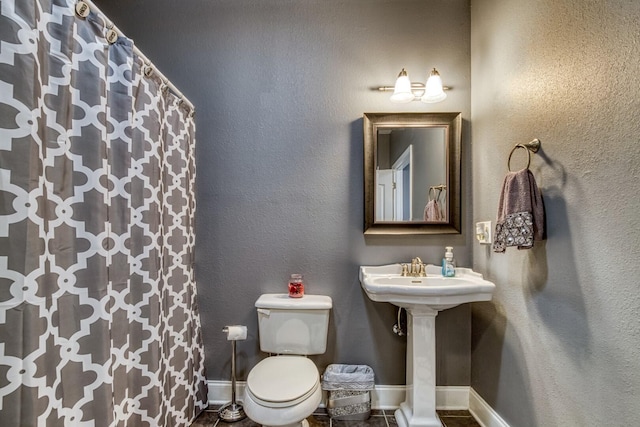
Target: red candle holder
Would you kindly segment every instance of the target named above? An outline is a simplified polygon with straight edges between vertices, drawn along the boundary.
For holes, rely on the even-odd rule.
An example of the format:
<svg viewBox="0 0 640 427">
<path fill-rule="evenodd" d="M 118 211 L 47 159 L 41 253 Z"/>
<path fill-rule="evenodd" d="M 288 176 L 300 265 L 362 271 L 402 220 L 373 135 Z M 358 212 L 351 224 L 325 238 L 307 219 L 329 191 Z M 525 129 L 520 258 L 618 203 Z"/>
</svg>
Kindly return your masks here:
<svg viewBox="0 0 640 427">
<path fill-rule="evenodd" d="M 289 297 L 294 298 L 302 298 L 304 295 L 304 291 L 303 274 L 291 274 L 291 276 L 288 285 Z"/>
</svg>

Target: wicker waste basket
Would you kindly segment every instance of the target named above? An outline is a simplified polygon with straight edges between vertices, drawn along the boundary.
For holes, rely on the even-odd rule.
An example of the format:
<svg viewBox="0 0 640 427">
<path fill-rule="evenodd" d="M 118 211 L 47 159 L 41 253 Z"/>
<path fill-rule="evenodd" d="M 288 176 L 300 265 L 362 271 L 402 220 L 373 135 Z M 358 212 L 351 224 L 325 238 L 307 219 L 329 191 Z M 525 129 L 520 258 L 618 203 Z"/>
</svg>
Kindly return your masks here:
<svg viewBox="0 0 640 427">
<path fill-rule="evenodd" d="M 341 420 L 365 420 L 369 418 L 371 410 L 371 397 L 370 392 L 374 387 L 374 373 L 371 367 L 364 365 L 331 364 L 326 369 L 323 375 L 322 389 L 328 391 L 328 398 L 327 411 L 332 419 Z"/>
</svg>

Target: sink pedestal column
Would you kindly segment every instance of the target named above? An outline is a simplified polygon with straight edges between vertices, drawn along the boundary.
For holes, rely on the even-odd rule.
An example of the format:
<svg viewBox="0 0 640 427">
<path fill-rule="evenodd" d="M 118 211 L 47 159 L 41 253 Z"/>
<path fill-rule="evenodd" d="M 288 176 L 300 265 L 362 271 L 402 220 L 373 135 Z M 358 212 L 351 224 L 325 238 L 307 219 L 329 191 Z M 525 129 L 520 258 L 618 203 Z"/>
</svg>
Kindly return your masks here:
<svg viewBox="0 0 640 427">
<path fill-rule="evenodd" d="M 406 395 L 405 400 L 395 412 L 395 417 L 399 427 L 441 427 L 442 425 L 436 412 L 436 381 L 435 348 L 435 321 L 438 311 L 423 305 L 403 305 L 407 312 L 407 328 Z"/>
</svg>

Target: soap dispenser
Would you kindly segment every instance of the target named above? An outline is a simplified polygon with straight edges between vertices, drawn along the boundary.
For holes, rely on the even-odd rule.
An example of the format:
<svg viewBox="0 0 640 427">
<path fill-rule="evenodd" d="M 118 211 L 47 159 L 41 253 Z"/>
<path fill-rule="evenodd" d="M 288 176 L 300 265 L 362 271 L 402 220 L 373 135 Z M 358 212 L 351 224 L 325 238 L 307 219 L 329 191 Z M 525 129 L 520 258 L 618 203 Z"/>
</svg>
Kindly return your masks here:
<svg viewBox="0 0 640 427">
<path fill-rule="evenodd" d="M 442 260 L 442 275 L 445 277 L 455 277 L 455 261 L 453 255 L 453 247 L 446 247 L 445 257 Z"/>
</svg>

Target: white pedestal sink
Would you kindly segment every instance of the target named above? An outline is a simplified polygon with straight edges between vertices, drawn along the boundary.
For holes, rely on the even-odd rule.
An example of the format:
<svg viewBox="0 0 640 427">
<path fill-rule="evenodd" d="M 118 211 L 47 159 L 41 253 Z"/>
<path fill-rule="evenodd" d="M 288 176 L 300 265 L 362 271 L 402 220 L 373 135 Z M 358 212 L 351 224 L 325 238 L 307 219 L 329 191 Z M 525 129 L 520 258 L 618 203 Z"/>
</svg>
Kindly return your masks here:
<svg viewBox="0 0 640 427">
<path fill-rule="evenodd" d="M 406 376 L 406 398 L 394 415 L 399 427 L 438 427 L 442 426 L 436 412 L 435 333 L 435 320 L 437 312 L 463 303 L 491 300 L 495 285 L 468 268 L 456 268 L 456 276 L 451 278 L 441 277 L 439 266 L 426 265 L 427 277 L 401 277 L 401 264 L 393 264 L 382 266 L 360 266 L 360 283 L 370 299 L 379 302 L 388 302 L 406 309 L 408 322 Z"/>
</svg>

